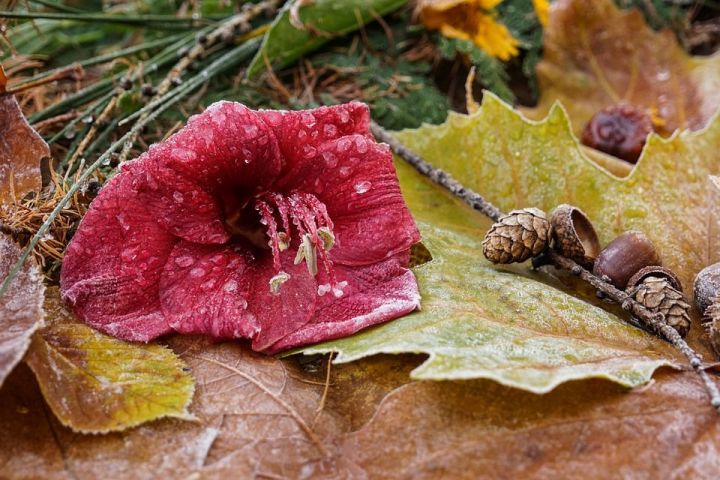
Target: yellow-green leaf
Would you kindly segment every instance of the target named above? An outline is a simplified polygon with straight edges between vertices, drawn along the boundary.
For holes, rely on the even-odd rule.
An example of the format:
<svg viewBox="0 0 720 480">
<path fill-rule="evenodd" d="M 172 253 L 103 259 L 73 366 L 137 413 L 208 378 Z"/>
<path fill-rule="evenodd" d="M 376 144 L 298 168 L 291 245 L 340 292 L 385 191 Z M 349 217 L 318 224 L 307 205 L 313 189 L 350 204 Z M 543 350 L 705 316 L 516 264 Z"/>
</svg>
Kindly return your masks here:
<svg viewBox="0 0 720 480">
<path fill-rule="evenodd" d="M 626 102 L 648 110 L 662 131 L 671 132 L 679 128 L 699 129 L 706 124 L 720 105 L 720 52 L 708 58 L 687 55 L 670 30 L 655 32 L 646 24 L 639 10 L 620 11 L 611 0 L 558 0 L 552 4 L 549 24 L 544 33 L 544 56 L 537 68 L 540 97 L 538 107 L 528 112 L 538 119 L 545 115 L 556 101 L 560 100 L 567 109 L 576 133 L 581 132 L 588 120 L 596 113 L 609 105 Z"/>
<path fill-rule="evenodd" d="M 509 269 L 489 265 L 482 257 L 480 242 L 490 224 L 401 163 L 397 164 L 404 192 L 423 234 L 423 241 L 434 257 L 432 261 L 415 269 L 423 298 L 422 311 L 352 337 L 306 349 L 307 353 L 339 351 L 338 361 L 348 361 L 377 353 L 417 352 L 430 354 L 428 361 L 413 372 L 415 378 L 447 379 L 489 377 L 503 384 L 542 393 L 567 380 L 601 376 L 629 386 L 645 383 L 655 368 L 677 358 L 667 344 L 624 323 L 621 319 L 586 301 L 577 291 L 564 292 L 547 283 L 550 275 L 533 274 L 524 266 Z M 617 179 L 584 156 L 562 107 L 553 108 L 545 121 L 531 122 L 487 92 L 481 110 L 472 116 L 452 114 L 445 124 L 400 132 L 396 137 L 436 166 L 442 167 L 467 186 L 484 194 L 504 211 L 529 205 L 548 210 L 561 203 L 575 204 L 587 212 L 604 243 L 626 229 L 641 229 L 655 242 L 666 265 L 677 272 L 685 285 L 690 285 L 694 274 L 717 255 L 717 244 L 706 243 L 708 224 L 705 206 L 709 174 L 720 170 L 714 155 L 720 145 L 720 121 L 715 120 L 703 132 L 682 132 L 667 140 L 651 135 L 644 155 L 629 177 Z"/>
<path fill-rule="evenodd" d="M 47 326 L 35 334 L 26 360 L 34 372 L 46 401 L 62 424 L 82 433 L 101 433 L 121 430 L 163 417 L 192 418 L 187 409 L 193 397 L 194 383 L 184 363 L 169 349 L 163 346 L 132 344 L 106 336 L 83 324 L 61 306 L 57 288 L 48 289 L 46 297 Z"/>
</svg>

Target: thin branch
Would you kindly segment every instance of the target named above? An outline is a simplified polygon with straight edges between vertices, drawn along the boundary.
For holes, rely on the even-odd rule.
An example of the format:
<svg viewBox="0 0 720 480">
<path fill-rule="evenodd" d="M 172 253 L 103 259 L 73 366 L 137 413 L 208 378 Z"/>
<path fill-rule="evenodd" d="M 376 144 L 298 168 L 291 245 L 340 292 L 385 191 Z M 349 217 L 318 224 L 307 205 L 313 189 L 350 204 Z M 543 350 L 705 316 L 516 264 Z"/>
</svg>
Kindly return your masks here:
<svg viewBox="0 0 720 480">
<path fill-rule="evenodd" d="M 545 260 L 558 269 L 571 272 L 620 305 L 642 324 L 673 345 L 686 357 L 693 369 L 701 379 L 713 407 L 720 414 L 720 391 L 704 369 L 702 357 L 691 348 L 675 329 L 668 325 L 663 314 L 651 311 L 636 301 L 631 296 L 599 278 L 570 259 L 550 249 L 545 255 Z M 420 173 L 446 189 L 472 207 L 496 222 L 503 215 L 499 209 L 481 195 L 465 187 L 446 172 L 433 166 L 392 137 L 390 133 L 372 121 L 371 130 L 378 139 L 388 144 L 396 155 L 406 161 Z"/>
</svg>

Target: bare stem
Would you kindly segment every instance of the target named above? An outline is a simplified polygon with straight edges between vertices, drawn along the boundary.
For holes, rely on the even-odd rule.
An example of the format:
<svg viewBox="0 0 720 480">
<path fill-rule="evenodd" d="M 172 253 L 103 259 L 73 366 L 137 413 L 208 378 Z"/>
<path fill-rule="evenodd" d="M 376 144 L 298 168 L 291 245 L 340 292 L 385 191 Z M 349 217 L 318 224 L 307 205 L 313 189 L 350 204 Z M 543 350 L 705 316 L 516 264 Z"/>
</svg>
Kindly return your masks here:
<svg viewBox="0 0 720 480">
<path fill-rule="evenodd" d="M 702 357 L 692 349 L 676 330 L 667 324 L 663 314 L 649 310 L 625 292 L 604 281 L 570 259 L 550 249 L 544 259 L 558 269 L 571 272 L 620 305 L 634 317 L 639 323 L 676 347 L 688 360 L 692 368 L 701 379 L 713 407 L 720 414 L 720 391 L 703 367 Z M 370 127 L 376 137 L 390 146 L 394 153 L 414 167 L 417 171 L 448 190 L 474 209 L 484 214 L 494 221 L 498 221 L 502 214 L 500 210 L 481 195 L 465 187 L 446 172 L 433 166 L 392 137 L 389 132 L 373 122 Z"/>
</svg>

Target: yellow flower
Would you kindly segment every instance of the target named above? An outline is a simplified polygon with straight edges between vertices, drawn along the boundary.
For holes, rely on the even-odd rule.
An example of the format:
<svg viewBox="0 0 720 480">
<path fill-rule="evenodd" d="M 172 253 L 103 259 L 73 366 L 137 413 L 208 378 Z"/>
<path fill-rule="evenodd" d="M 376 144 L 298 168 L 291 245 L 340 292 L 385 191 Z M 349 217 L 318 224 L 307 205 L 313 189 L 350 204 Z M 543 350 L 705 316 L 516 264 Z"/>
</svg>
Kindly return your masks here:
<svg viewBox="0 0 720 480">
<path fill-rule="evenodd" d="M 440 30 L 445 37 L 469 40 L 490 55 L 505 61 L 518 55 L 518 42 L 504 25 L 498 22 L 491 9 L 503 0 L 420 0 L 419 9 L 422 22 L 428 29 Z"/>
<path fill-rule="evenodd" d="M 549 14 L 549 10 L 550 4 L 549 0 L 532 0 L 532 3 L 539 21 L 543 27 L 547 26 Z"/>
</svg>

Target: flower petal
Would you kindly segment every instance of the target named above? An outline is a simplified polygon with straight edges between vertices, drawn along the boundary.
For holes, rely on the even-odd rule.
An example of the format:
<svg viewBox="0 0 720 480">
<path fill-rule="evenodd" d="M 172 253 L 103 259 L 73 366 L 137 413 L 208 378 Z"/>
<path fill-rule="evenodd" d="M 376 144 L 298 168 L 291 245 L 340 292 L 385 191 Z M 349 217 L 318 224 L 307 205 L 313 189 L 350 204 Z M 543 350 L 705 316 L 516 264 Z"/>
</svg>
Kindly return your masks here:
<svg viewBox="0 0 720 480">
<path fill-rule="evenodd" d="M 286 162 L 282 178 L 274 183 L 275 188 L 282 190 L 288 190 L 305 169 L 305 164 L 316 159 L 318 154 L 317 149 L 322 143 L 348 135 L 356 134 L 371 137 L 369 130 L 370 116 L 368 106 L 358 101 L 329 107 L 321 107 L 313 110 L 287 111 L 263 110 L 259 112 L 265 122 L 273 129 L 278 140 L 281 152 Z"/>
<path fill-rule="evenodd" d="M 405 267 L 409 261 L 409 249 L 379 263 L 362 267 L 335 267 L 338 281 L 348 283 L 342 288 L 343 294 L 338 299 L 330 290 L 319 298 L 315 313 L 311 321 L 265 349 L 268 354 L 295 347 L 347 336 L 367 327 L 393 319 L 413 311 L 420 306 L 420 296 L 415 278 L 412 272 Z"/>
<path fill-rule="evenodd" d="M 139 199 L 145 206 L 150 216 L 156 220 L 173 234 L 185 240 L 205 244 L 224 244 L 230 237 L 223 224 L 221 206 L 217 199 L 200 186 L 165 166 L 154 157 L 150 156 L 124 164 L 123 175 L 132 177 L 132 184 L 137 193 Z"/>
<path fill-rule="evenodd" d="M 207 334 L 217 338 L 251 338 L 259 330 L 254 316 L 247 310 L 252 277 L 251 259 L 248 253 L 241 253 L 226 245 L 200 245 L 182 241 L 175 246 L 165 267 L 160 283 L 160 303 L 169 325 L 178 332 L 188 334 L 194 333 Z"/>
<path fill-rule="evenodd" d="M 176 240 L 149 215 L 142 202 L 133 193 L 130 177 L 119 175 L 108 183 L 93 202 L 66 251 L 62 266 L 60 282 L 63 298 L 70 303 L 77 314 L 93 327 L 122 339 L 136 341 L 148 341 L 170 331 L 160 309 L 158 289 L 161 272 Z"/>
<path fill-rule="evenodd" d="M 309 274 L 305 264 L 294 265 L 294 259 L 297 253 L 294 248 L 281 253 L 282 270 L 289 275 L 288 280 L 281 284 L 277 293 L 272 293 L 270 289 L 270 279 L 276 275 L 271 258 L 267 256 L 261 258 L 254 274 L 254 280 L 250 302 L 250 310 L 256 317 L 260 326 L 260 333 L 253 339 L 252 348 L 258 352 L 300 328 L 309 322 L 314 312 L 317 299 L 317 284 L 315 278 Z"/>
<path fill-rule="evenodd" d="M 329 214 L 335 225 L 336 245 L 331 252 L 331 259 L 336 263 L 348 265 L 364 265 L 374 263 L 407 249 L 421 238 L 402 195 L 389 148 L 361 135 L 349 135 L 325 143 L 319 146 L 316 157 L 299 165 L 294 173 L 295 189 L 315 194 L 326 206 Z"/>
<path fill-rule="evenodd" d="M 146 154 L 151 157 L 157 158 L 165 165 L 213 192 L 224 189 L 246 188 L 251 192 L 265 187 L 276 178 L 283 165 L 275 134 L 263 121 L 258 113 L 236 102 L 221 101 L 215 103 L 206 109 L 202 114 L 191 117 L 184 128 L 164 142 L 157 145 Z"/>
</svg>

